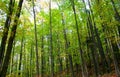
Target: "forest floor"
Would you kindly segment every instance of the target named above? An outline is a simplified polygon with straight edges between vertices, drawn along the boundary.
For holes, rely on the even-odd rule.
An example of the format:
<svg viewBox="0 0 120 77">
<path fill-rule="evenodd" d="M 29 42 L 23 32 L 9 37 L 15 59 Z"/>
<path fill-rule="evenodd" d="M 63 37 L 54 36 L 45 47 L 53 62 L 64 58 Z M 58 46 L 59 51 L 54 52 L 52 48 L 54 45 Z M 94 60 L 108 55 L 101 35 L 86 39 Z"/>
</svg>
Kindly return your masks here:
<svg viewBox="0 0 120 77">
<path fill-rule="evenodd" d="M 99 75 L 99 77 L 117 77 L 115 73 L 115 69 L 113 64 L 111 64 L 111 72 L 109 73 L 105 73 L 103 71 L 102 67 L 101 69 L 98 69 L 103 72 L 103 74 Z M 67 73 L 67 70 L 63 70 L 63 71 L 55 73 L 54 76 L 55 77 L 72 77 L 70 70 L 69 69 Z M 81 69 L 79 65 L 78 64 L 78 68 L 77 66 L 75 70 L 75 67 L 74 68 L 74 77 L 82 77 Z M 88 66 L 88 73 L 89 77 L 95 77 L 94 69 L 93 66 L 91 67 Z M 18 76 L 8 75 L 10 76 L 5 76 L 8 77 L 20 77 L 22 76 Z M 45 74 L 47 75 L 42 76 L 44 77 L 50 77 L 52 76 Z M 38 76 L 32 76 L 34 77 L 38 77 Z M 39 77 L 42 77 L 40 75 Z M 100 67 L 101 67 L 101 66 L 100 65 Z M 77 69 L 77 72 L 76 70 Z"/>
<path fill-rule="evenodd" d="M 98 76 L 101 77 L 117 77 L 117 75 L 115 73 L 115 69 L 113 64 L 111 64 L 111 72 L 109 73 L 104 73 Z M 55 74 L 55 77 L 72 77 L 70 70 L 68 75 L 65 69 L 64 71 L 60 72 Z M 94 74 L 94 68 L 93 67 L 89 68 L 91 67 L 88 68 L 88 73 L 89 77 L 96 77 L 94 76 L 95 72 Z M 74 70 L 75 77 L 82 77 L 82 74 L 80 69 L 82 68 L 79 68 L 80 66 L 78 68 L 78 72 L 77 72 Z M 98 69 L 103 72 L 103 69 L 101 68 L 102 69 Z M 101 66 L 100 65 L 100 67 L 101 67 Z"/>
<path fill-rule="evenodd" d="M 112 73 L 108 73 L 98 76 L 101 77 L 117 77 L 115 73 L 116 72 L 110 72 Z M 55 75 L 55 77 L 71 77 L 71 75 L 66 75 L 66 72 L 63 72 L 63 73 Z M 77 73 L 76 75 L 75 73 L 75 77 L 82 77 L 81 73 Z M 90 75 L 88 76 L 90 77 L 96 77 L 92 74 Z"/>
<path fill-rule="evenodd" d="M 105 74 L 102 76 L 100 77 L 117 77 L 115 73 L 111 73 L 109 74 Z"/>
</svg>

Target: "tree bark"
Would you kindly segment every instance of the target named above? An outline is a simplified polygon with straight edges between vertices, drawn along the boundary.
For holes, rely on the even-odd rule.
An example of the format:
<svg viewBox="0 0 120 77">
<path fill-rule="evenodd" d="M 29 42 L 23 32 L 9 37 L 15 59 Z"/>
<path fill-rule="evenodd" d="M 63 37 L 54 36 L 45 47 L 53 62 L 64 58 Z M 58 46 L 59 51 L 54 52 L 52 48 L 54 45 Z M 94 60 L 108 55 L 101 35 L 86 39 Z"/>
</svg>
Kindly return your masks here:
<svg viewBox="0 0 120 77">
<path fill-rule="evenodd" d="M 1 44 L 0 49 L 0 71 L 2 68 L 3 60 L 5 53 L 4 55 L 5 51 L 5 48 L 7 40 L 8 33 L 11 21 L 13 10 L 15 0 L 14 2 L 14 0 L 10 0 L 8 12 L 6 21 L 5 21 L 3 33 Z"/>
</svg>

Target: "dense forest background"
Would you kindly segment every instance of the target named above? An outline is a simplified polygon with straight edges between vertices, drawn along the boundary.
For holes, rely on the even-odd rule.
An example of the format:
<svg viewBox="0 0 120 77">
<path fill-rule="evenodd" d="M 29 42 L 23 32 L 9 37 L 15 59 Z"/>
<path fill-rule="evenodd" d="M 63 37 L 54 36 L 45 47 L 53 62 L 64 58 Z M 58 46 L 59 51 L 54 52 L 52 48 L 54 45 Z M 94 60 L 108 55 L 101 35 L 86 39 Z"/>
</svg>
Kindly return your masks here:
<svg viewBox="0 0 120 77">
<path fill-rule="evenodd" d="M 120 0 L 0 0 L 0 77 L 120 77 Z"/>
</svg>

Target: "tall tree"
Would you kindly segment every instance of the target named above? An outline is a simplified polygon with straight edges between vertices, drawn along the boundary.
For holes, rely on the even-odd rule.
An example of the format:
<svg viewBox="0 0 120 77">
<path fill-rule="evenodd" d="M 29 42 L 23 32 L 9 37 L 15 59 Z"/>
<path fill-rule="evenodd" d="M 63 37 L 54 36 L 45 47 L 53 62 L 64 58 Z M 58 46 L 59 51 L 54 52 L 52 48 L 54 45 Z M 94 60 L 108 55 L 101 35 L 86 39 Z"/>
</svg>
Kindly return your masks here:
<svg viewBox="0 0 120 77">
<path fill-rule="evenodd" d="M 11 21 L 13 10 L 15 0 L 14 2 L 14 0 L 10 0 L 9 5 L 9 7 L 6 20 L 4 25 L 4 29 L 1 43 L 0 50 L 0 71 L 2 68 L 3 59 L 5 51 L 5 50 L 7 39 L 9 29 Z"/>
<path fill-rule="evenodd" d="M 40 73 L 39 75 L 39 64 L 38 57 L 39 59 L 38 54 L 38 46 L 37 35 L 37 31 L 36 18 L 35 5 L 34 0 L 32 0 L 33 8 L 34 21 L 34 29 L 35 33 L 34 31 L 35 35 L 35 44 L 36 56 L 36 66 L 37 76 L 39 77 Z"/>
<path fill-rule="evenodd" d="M 85 61 L 83 54 L 83 51 L 81 47 L 81 43 L 79 30 L 77 18 L 75 6 L 74 0 L 70 0 L 73 12 L 74 12 L 74 16 L 76 28 L 78 41 L 79 49 L 81 60 L 82 65 L 81 63 L 82 75 L 84 77 L 88 77 L 88 75 L 87 70 L 85 64 L 86 66 Z"/>
<path fill-rule="evenodd" d="M 99 74 L 99 70 L 98 66 L 97 55 L 96 43 L 95 40 L 96 42 L 94 35 L 93 29 L 92 22 L 88 16 L 88 20 L 89 28 L 91 36 L 89 36 L 89 42 L 87 42 L 91 45 L 89 45 L 91 50 L 91 54 L 94 66 L 95 76 L 97 77 Z"/>
<path fill-rule="evenodd" d="M 52 32 L 52 18 L 51 5 L 51 0 L 49 2 L 49 23 L 50 27 L 49 25 L 50 37 L 50 56 L 51 68 L 51 77 L 54 77 L 54 63 L 53 50 L 53 46 L 52 41 L 53 43 Z"/>
<path fill-rule="evenodd" d="M 8 44 L 6 51 L 6 56 L 5 54 L 4 62 L 2 68 L 2 70 L 0 70 L 0 75 L 1 77 L 5 77 L 7 70 L 10 58 L 12 49 L 12 47 L 15 36 L 18 23 L 18 19 L 19 19 L 22 7 L 23 0 L 20 0 L 18 5 L 17 10 L 15 17 L 14 23 L 12 27 L 11 32 L 9 39 Z"/>
<path fill-rule="evenodd" d="M 65 26 L 65 21 L 63 17 L 63 12 L 61 13 L 62 19 L 63 31 L 65 43 L 65 50 L 67 51 L 66 54 L 67 55 L 66 58 L 66 64 L 67 64 L 66 67 L 67 65 L 67 70 L 69 70 L 68 67 L 68 63 L 67 63 L 69 61 L 70 63 L 70 68 L 72 75 L 72 77 L 74 77 L 74 73 L 73 69 L 74 71 L 73 66 L 72 57 L 70 53 L 68 53 L 68 49 L 70 46 L 70 42 L 68 40 Z M 67 58 L 69 60 L 67 61 Z"/>
<path fill-rule="evenodd" d="M 103 70 L 108 70 L 107 71 L 107 72 L 111 71 L 109 70 L 110 66 L 109 68 L 108 63 L 105 56 L 104 51 L 101 40 L 100 41 L 100 36 L 97 29 L 95 19 L 93 18 L 95 18 L 93 14 L 93 10 L 91 9 L 91 5 L 89 0 L 88 0 L 88 4 L 90 9 L 91 18 L 91 22 L 93 22 L 93 29 L 95 33 L 95 35 L 97 42 L 96 41 L 97 45 L 101 59 L 102 63 Z M 102 71 L 104 72 L 106 71 Z"/>
</svg>

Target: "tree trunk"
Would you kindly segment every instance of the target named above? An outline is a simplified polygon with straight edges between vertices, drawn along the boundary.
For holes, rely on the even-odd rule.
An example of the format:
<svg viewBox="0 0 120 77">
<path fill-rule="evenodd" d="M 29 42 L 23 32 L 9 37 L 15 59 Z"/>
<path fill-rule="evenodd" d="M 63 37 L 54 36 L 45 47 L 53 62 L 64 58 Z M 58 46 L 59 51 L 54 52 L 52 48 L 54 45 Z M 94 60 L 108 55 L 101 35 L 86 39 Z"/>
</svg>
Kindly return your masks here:
<svg viewBox="0 0 120 77">
<path fill-rule="evenodd" d="M 30 77 L 34 77 L 32 75 L 32 68 L 33 58 L 32 54 L 33 56 L 33 45 L 31 43 L 31 48 L 30 52 L 31 50 L 30 55 Z"/>
<path fill-rule="evenodd" d="M 102 43 L 100 39 L 100 37 L 98 31 L 96 27 L 96 24 L 94 19 L 93 10 L 92 12 L 90 1 L 88 0 L 89 8 L 90 6 L 91 16 L 91 23 L 93 21 L 94 28 L 93 26 L 94 29 L 92 30 L 94 30 L 97 41 L 97 45 L 99 52 L 99 53 L 101 57 L 101 61 L 103 69 L 104 70 L 106 70 L 106 68 L 108 73 L 110 70 L 105 56 L 103 46 L 102 48 Z M 104 73 L 105 71 L 102 72 Z"/>
<path fill-rule="evenodd" d="M 13 45 L 12 53 L 11 58 L 12 56 L 11 63 L 11 69 L 10 73 L 12 74 L 13 70 L 14 61 L 14 57 L 15 47 L 15 42 L 16 44 L 15 39 Z"/>
<path fill-rule="evenodd" d="M 106 55 L 108 55 L 106 56 L 106 59 L 104 58 L 104 56 L 103 57 L 101 56 L 101 58 L 103 58 L 103 60 L 106 60 L 106 62 L 103 61 L 103 63 L 105 63 L 104 65 L 109 65 L 106 67 L 107 68 L 107 72 L 110 72 L 111 71 L 110 64 L 111 64 L 111 61 L 110 61 L 110 51 L 111 51 L 107 42 L 108 39 L 106 37 L 104 37 L 104 42 L 107 45 L 105 46 Z M 102 45 L 99 46 L 101 40 L 99 40 L 100 37 L 99 37 L 99 34 L 96 28 L 96 26 L 94 26 L 96 32 L 96 37 L 98 38 L 98 46 L 99 46 L 99 51 L 103 51 L 103 48 L 101 48 Z M 103 32 L 106 35 L 106 31 L 105 30 L 106 30 L 106 27 L 105 27 L 106 25 L 102 23 L 101 26 L 102 26 L 102 30 Z M 96 4 L 98 6 L 98 8 L 100 8 L 100 10 L 103 10 L 101 9 L 100 1 L 98 0 L 96 1 Z M 103 16 L 101 15 L 101 12 L 99 12 L 99 16 L 101 20 L 103 20 Z M 102 55 L 103 53 L 100 54 Z M 97 35 L 98 35 L 98 36 Z M 102 49 L 102 50 L 101 50 Z M 106 63 L 107 62 L 107 63 Z"/>
<path fill-rule="evenodd" d="M 53 47 L 52 40 L 53 42 L 52 35 L 52 20 L 51 7 L 51 0 L 50 0 L 49 5 L 49 11 L 50 19 L 49 23 L 50 27 L 50 53 L 51 65 L 51 77 L 54 77 L 54 61 L 53 58 L 54 60 L 53 53 Z"/>
<path fill-rule="evenodd" d="M 23 36 L 21 42 L 21 47 L 19 60 L 19 66 L 18 71 L 19 69 L 18 75 L 22 74 L 20 73 L 21 69 L 22 60 L 22 56 L 23 46 Z"/>
<path fill-rule="evenodd" d="M 117 75 L 117 77 L 120 77 L 120 72 L 119 65 L 117 59 L 116 54 L 114 50 L 114 47 L 111 43 L 113 41 L 110 41 L 111 47 L 113 60 L 115 68 L 115 71 Z"/>
<path fill-rule="evenodd" d="M 7 48 L 5 57 L 2 69 L 0 72 L 0 77 L 5 77 L 7 70 L 9 62 L 12 49 L 13 42 L 15 37 L 17 27 L 19 16 L 20 18 L 20 14 L 22 6 L 23 0 L 20 0 L 18 5 L 17 12 L 15 18 L 14 23 L 12 27 L 11 33 L 9 39 Z"/>
<path fill-rule="evenodd" d="M 105 56 L 103 46 L 102 48 L 102 43 L 99 36 L 98 31 L 95 25 L 94 27 L 95 31 L 97 40 L 98 47 L 100 56 L 101 56 L 101 60 L 103 69 L 103 72 L 104 74 L 106 69 L 108 73 L 110 72 L 110 68 L 107 61 Z"/>
<path fill-rule="evenodd" d="M 44 77 L 45 72 L 45 68 L 44 63 L 45 65 L 44 53 L 44 37 L 42 35 L 41 43 L 42 41 L 41 48 L 41 54 L 42 52 L 41 59 L 41 77 Z"/>
<path fill-rule="evenodd" d="M 74 16 L 76 28 L 78 40 L 79 49 L 81 60 L 82 65 L 81 63 L 82 72 L 82 76 L 84 77 L 88 77 L 88 75 L 87 70 L 85 64 L 86 66 L 85 61 L 83 54 L 83 51 L 81 47 L 80 33 L 79 32 L 78 23 L 76 13 L 75 7 L 74 0 L 70 0 L 72 5 L 72 9 L 74 13 Z"/>
<path fill-rule="evenodd" d="M 14 0 L 10 0 L 8 12 L 7 16 L 4 27 L 2 39 L 0 49 L 0 72 L 2 69 L 3 60 L 5 53 L 4 55 L 5 52 L 5 48 L 7 40 L 8 33 L 11 21 L 11 19 L 13 11 L 14 3 L 15 1 Z"/>
<path fill-rule="evenodd" d="M 90 46 L 91 51 L 92 61 L 94 65 L 94 67 L 95 77 L 98 77 L 99 73 L 98 72 L 98 63 L 97 63 L 95 55 L 96 55 L 94 51 L 95 50 L 93 41 L 91 37 L 90 37 L 88 41 L 87 39 L 88 43 L 87 41 L 89 48 Z"/>
<path fill-rule="evenodd" d="M 34 0 L 32 0 L 33 8 L 34 20 L 34 29 L 35 33 L 34 31 L 35 35 L 35 44 L 36 56 L 36 66 L 37 76 L 39 77 L 40 73 L 39 75 L 39 67 L 38 54 L 38 46 L 37 35 L 37 31 L 36 18 L 36 14 L 35 9 L 34 5 L 35 7 Z"/>
<path fill-rule="evenodd" d="M 59 62 L 59 71 L 62 72 L 63 68 L 62 64 L 62 60 L 60 56 L 60 43 L 58 33 L 57 35 L 57 42 L 58 46 L 57 44 L 58 50 L 58 54 L 57 54 Z"/>
<path fill-rule="evenodd" d="M 66 60 L 67 66 L 66 64 L 67 70 L 68 73 L 68 67 L 69 69 L 68 64 L 69 66 L 68 60 L 70 63 L 70 68 L 72 76 L 72 77 L 76 76 L 74 74 L 73 64 L 72 59 L 72 57 L 70 53 L 68 53 L 69 43 L 67 37 L 67 35 L 65 29 L 65 24 L 63 16 L 63 13 L 61 13 L 62 19 L 63 30 L 65 43 L 65 50 L 68 51 L 64 53 L 66 53 Z"/>
</svg>

